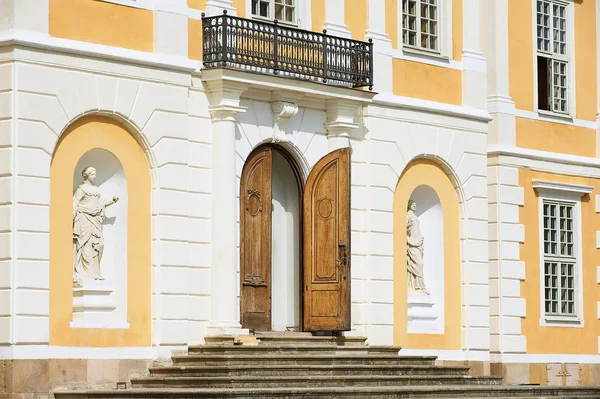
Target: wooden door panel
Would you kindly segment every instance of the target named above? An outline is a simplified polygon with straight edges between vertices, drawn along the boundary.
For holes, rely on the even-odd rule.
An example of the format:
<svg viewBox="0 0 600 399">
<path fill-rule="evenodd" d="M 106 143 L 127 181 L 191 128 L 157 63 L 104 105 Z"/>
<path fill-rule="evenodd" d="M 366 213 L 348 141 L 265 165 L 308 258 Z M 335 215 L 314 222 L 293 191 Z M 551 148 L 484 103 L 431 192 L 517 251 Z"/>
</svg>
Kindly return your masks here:
<svg viewBox="0 0 600 399">
<path fill-rule="evenodd" d="M 243 169 L 240 184 L 240 276 L 241 280 L 240 301 L 241 323 L 244 328 L 259 330 L 269 330 L 271 326 L 271 198 L 272 156 L 271 149 L 267 147 L 250 155 Z"/>
<path fill-rule="evenodd" d="M 309 175 L 305 188 L 303 201 L 304 229 L 304 310 L 303 315 L 305 331 L 342 331 L 350 329 L 350 264 L 349 260 L 350 236 L 350 149 L 340 149 L 329 154 L 319 160 Z"/>
</svg>

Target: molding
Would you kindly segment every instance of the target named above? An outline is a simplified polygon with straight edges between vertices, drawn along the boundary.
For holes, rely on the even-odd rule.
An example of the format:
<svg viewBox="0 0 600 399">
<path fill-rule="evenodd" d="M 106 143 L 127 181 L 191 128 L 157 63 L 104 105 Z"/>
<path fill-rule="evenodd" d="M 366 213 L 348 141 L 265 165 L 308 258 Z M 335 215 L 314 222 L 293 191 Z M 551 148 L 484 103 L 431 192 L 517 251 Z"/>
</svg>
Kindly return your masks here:
<svg viewBox="0 0 600 399">
<path fill-rule="evenodd" d="M 516 147 L 509 145 L 495 144 L 493 145 L 488 145 L 488 166 L 502 165 L 503 166 L 511 166 L 560 174 L 581 176 L 586 177 L 600 178 L 600 159 L 596 158 L 565 154 Z"/>
<path fill-rule="evenodd" d="M 555 182 L 535 179 L 532 180 L 533 188 L 539 191 L 555 191 L 572 194 L 578 194 L 580 196 L 591 193 L 595 187 L 590 186 L 568 183 Z"/>
<path fill-rule="evenodd" d="M 479 361 L 490 362 L 490 353 L 486 350 L 479 351 L 469 350 L 434 350 L 412 349 L 403 349 L 405 348 L 399 350 L 398 354 L 400 357 L 405 356 L 436 356 L 437 360 L 446 361 Z"/>
<path fill-rule="evenodd" d="M 600 364 L 600 356 L 591 354 L 587 355 L 554 354 L 491 354 L 490 359 L 491 363 L 569 363 L 592 364 Z"/>
<path fill-rule="evenodd" d="M 225 68 L 219 68 L 215 69 L 204 69 L 198 73 L 204 83 L 220 81 L 227 85 L 236 84 L 247 87 L 247 92 L 243 93 L 243 97 L 253 97 L 273 98 L 274 94 L 284 92 L 295 96 L 302 94 L 303 103 L 309 103 L 313 101 L 337 99 L 353 101 L 362 104 L 371 103 L 373 98 L 377 93 L 369 91 L 340 86 L 336 86 L 313 82 L 306 80 L 292 79 L 290 78 Z"/>
<path fill-rule="evenodd" d="M 51 37 L 49 35 L 30 31 L 18 30 L 5 30 L 0 32 L 0 47 L 11 46 L 20 46 L 62 53 L 74 54 L 90 58 L 94 57 L 98 58 L 124 62 L 179 71 L 190 73 L 200 68 L 202 62 L 190 60 L 186 57 L 180 56 L 170 55 L 162 53 L 151 53 L 110 46 Z"/>
<path fill-rule="evenodd" d="M 591 121 L 573 118 L 569 115 L 563 114 L 551 113 L 547 111 L 541 111 L 537 112 L 529 111 L 525 110 L 515 109 L 514 113 L 516 117 L 535 120 L 546 122 L 555 123 L 579 127 L 591 129 L 596 129 L 598 125 L 596 121 Z"/>
<path fill-rule="evenodd" d="M 452 69 L 462 71 L 463 69 L 462 61 L 457 61 L 441 55 L 427 52 L 407 47 L 396 49 L 392 49 L 391 54 L 393 58 L 414 62 L 417 62 L 434 66 Z"/>
<path fill-rule="evenodd" d="M 73 347 L 61 346 L 39 345 L 16 345 L 12 346 L 0 346 L 0 359 L 159 359 L 169 359 L 173 351 L 169 348 L 156 346 L 150 347 L 100 347 L 96 348 L 88 347 Z"/>
<path fill-rule="evenodd" d="M 484 122 L 489 122 L 493 120 L 489 113 L 485 110 L 474 108 L 435 102 L 408 97 L 399 96 L 388 93 L 381 93 L 376 95 L 372 104 L 390 106 L 396 108 L 401 108 L 454 117 L 465 119 L 469 119 Z"/>
</svg>

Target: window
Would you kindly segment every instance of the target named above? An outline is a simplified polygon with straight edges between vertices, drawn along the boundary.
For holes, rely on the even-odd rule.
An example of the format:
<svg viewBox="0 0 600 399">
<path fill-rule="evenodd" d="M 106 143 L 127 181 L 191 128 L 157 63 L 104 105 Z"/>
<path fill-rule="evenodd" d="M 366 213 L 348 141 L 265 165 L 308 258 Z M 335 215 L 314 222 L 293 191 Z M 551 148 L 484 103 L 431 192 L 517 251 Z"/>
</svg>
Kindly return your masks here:
<svg viewBox="0 0 600 399">
<path fill-rule="evenodd" d="M 584 297 L 582 275 L 582 227 L 581 218 L 582 196 L 591 194 L 594 187 L 585 185 L 533 179 L 532 184 L 539 196 L 540 272 L 540 326 L 583 327 L 583 307 Z"/>
<path fill-rule="evenodd" d="M 546 315 L 555 316 L 576 316 L 575 289 L 576 284 L 575 271 L 577 262 L 574 238 L 574 203 L 543 200 L 543 219 L 544 277 L 544 309 Z"/>
<path fill-rule="evenodd" d="M 402 39 L 403 45 L 431 51 L 439 52 L 439 13 L 438 0 L 402 0 Z"/>
<path fill-rule="evenodd" d="M 252 16 L 262 18 L 273 20 L 277 20 L 280 22 L 297 25 L 296 6 L 296 0 L 252 0 L 251 6 Z"/>
<path fill-rule="evenodd" d="M 536 15 L 537 25 L 537 65 L 538 87 L 538 109 L 560 113 L 569 113 L 568 94 L 568 67 L 569 61 L 567 45 L 567 4 L 554 0 L 537 0 L 537 11 Z"/>
</svg>

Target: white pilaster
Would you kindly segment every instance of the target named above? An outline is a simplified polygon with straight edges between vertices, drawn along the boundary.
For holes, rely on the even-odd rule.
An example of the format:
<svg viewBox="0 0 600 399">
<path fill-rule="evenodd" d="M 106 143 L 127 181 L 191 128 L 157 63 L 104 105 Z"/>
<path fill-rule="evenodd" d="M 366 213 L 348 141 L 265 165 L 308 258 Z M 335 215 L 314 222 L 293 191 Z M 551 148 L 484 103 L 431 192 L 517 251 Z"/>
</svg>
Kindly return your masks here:
<svg viewBox="0 0 600 399">
<path fill-rule="evenodd" d="M 463 7 L 463 18 L 464 22 L 462 59 L 463 67 L 463 105 L 475 108 L 487 109 L 486 72 L 486 63 L 481 52 L 480 29 L 480 0 L 464 0 Z"/>
<path fill-rule="evenodd" d="M 327 131 L 328 147 L 330 152 L 342 148 L 350 147 L 349 139 L 359 131 L 360 126 L 356 120 L 360 105 L 355 102 L 343 100 L 328 100 L 326 112 L 327 114 L 327 120 L 325 127 Z"/>
<path fill-rule="evenodd" d="M 368 27 L 365 39 L 371 39 L 373 43 L 374 57 L 374 69 L 377 73 L 374 80 L 374 90 L 379 93 L 384 92 L 391 92 L 393 86 L 392 81 L 393 77 L 392 66 L 392 42 L 389 38 L 385 30 L 385 19 L 386 9 L 385 0 L 368 0 Z"/>
<path fill-rule="evenodd" d="M 324 29 L 326 29 L 328 34 L 341 37 L 351 38 L 351 34 L 347 26 L 344 22 L 344 6 L 345 0 L 326 0 L 326 13 L 325 18 Z"/>
<path fill-rule="evenodd" d="M 211 295 L 211 318 L 206 335 L 243 335 L 249 332 L 242 329 L 239 319 L 237 291 L 237 204 L 235 135 L 236 131 L 236 114 L 246 111 L 244 107 L 239 106 L 240 95 L 248 89 L 245 85 L 217 80 L 206 82 L 208 87 L 209 110 L 212 118 L 213 128 L 212 151 L 212 171 L 213 177 L 212 200 L 211 239 L 212 266 L 211 277 L 212 288 Z"/>
<path fill-rule="evenodd" d="M 49 0 L 30 0 L 26 1 L 18 0 L 0 0 L 0 30 L 7 29 L 13 29 L 33 31 L 41 33 L 48 33 L 49 19 Z"/>
<path fill-rule="evenodd" d="M 488 143 L 493 144 L 501 144 L 516 145 L 515 105 L 509 94 L 509 78 L 508 51 L 508 0 L 491 0 L 481 3 L 482 25 L 481 23 L 482 50 L 488 66 L 488 77 L 487 81 L 488 95 L 487 101 L 490 114 L 495 119 L 489 124 Z"/>
<path fill-rule="evenodd" d="M 154 51 L 158 53 L 187 57 L 188 53 L 188 30 L 187 15 L 159 10 L 154 11 Z"/>
<path fill-rule="evenodd" d="M 223 10 L 226 10 L 228 15 L 237 16 L 237 11 L 233 5 L 233 0 L 208 0 L 206 3 L 206 9 L 205 11 L 208 17 L 209 16 L 219 15 L 223 13 Z"/>
</svg>

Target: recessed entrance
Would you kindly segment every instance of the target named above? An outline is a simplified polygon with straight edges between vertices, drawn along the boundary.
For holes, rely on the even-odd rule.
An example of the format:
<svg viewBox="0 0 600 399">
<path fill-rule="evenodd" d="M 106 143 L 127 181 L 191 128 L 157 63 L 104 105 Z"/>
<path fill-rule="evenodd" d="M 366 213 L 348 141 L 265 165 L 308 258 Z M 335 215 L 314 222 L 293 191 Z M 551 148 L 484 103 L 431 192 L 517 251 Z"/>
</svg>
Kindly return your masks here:
<svg viewBox="0 0 600 399">
<path fill-rule="evenodd" d="M 304 184 L 299 168 L 293 157 L 283 148 L 270 144 L 258 148 L 250 154 L 243 168 L 240 184 L 240 316 L 242 327 L 258 331 L 341 331 L 350 329 L 350 267 L 349 263 L 350 234 L 349 211 L 350 164 L 349 149 L 341 149 L 328 154 L 316 163 Z"/>
</svg>

